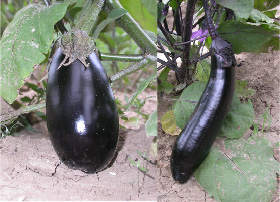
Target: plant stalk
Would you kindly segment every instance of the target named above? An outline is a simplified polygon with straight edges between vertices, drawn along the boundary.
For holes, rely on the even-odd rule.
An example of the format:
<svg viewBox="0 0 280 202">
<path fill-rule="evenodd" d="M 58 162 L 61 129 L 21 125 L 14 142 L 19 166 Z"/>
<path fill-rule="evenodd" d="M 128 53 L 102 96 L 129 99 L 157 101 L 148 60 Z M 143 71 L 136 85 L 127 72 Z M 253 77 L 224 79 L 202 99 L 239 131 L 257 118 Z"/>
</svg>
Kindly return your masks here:
<svg viewBox="0 0 280 202">
<path fill-rule="evenodd" d="M 151 64 L 156 63 L 157 59 L 157 57 L 150 55 L 147 56 L 147 57 L 139 62 L 124 70 L 119 72 L 116 74 L 109 77 L 110 82 L 112 83 L 116 81 L 121 79 L 126 76 L 132 74 L 132 73 L 144 68 L 145 67 Z"/>
<path fill-rule="evenodd" d="M 99 57 L 101 61 L 112 61 L 129 62 L 138 62 L 144 59 L 144 57 L 140 54 L 128 54 L 130 55 L 122 54 L 112 54 L 104 53 L 100 53 L 100 57 Z"/>
<path fill-rule="evenodd" d="M 151 39 L 144 31 L 139 25 L 132 17 L 129 13 L 127 13 L 115 21 L 129 34 L 129 35 L 136 43 L 141 49 L 153 55 L 156 55 L 157 51 L 157 49 L 156 45 Z M 120 4 L 118 0 L 106 0 L 105 5 L 105 10 L 109 15 L 110 10 L 117 8 L 123 8 L 121 4 Z"/>
<path fill-rule="evenodd" d="M 91 36 L 93 31 L 95 28 L 97 24 L 98 16 L 104 5 L 105 0 L 94 0 L 92 3 L 86 10 L 80 18 L 76 24 L 75 29 L 79 29 L 87 32 L 89 36 Z"/>
<path fill-rule="evenodd" d="M 195 7 L 196 4 L 198 0 L 189 0 L 187 4 L 186 13 L 184 24 L 183 36 L 182 37 L 182 42 L 186 42 L 190 41 L 192 33 L 193 22 L 193 18 Z M 187 43 L 184 47 L 185 50 L 182 57 L 182 64 L 180 68 L 178 68 L 178 74 L 179 82 L 181 83 L 185 83 L 186 79 L 186 75 L 188 80 L 189 78 L 190 80 L 190 75 L 188 70 L 190 65 L 190 57 L 189 59 L 190 54 L 191 44 L 189 43 Z"/>
</svg>

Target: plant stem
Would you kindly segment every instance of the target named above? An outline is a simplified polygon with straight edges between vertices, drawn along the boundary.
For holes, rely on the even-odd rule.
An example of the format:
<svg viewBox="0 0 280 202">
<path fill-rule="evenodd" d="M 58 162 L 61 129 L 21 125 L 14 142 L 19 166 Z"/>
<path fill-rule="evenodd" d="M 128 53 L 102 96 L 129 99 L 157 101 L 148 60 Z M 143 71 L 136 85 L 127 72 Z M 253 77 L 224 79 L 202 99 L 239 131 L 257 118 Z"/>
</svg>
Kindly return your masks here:
<svg viewBox="0 0 280 202">
<path fill-rule="evenodd" d="M 122 54 L 112 54 L 104 53 L 100 53 L 100 60 L 103 61 L 112 61 L 129 62 L 138 62 L 144 59 L 144 57 L 140 54 L 128 54 L 130 55 Z"/>
<path fill-rule="evenodd" d="M 187 4 L 186 13 L 184 24 L 183 36 L 182 37 L 182 42 L 185 42 L 190 41 L 191 36 L 192 34 L 193 18 L 195 7 L 195 5 L 198 0 L 189 0 Z M 189 59 L 190 54 L 191 44 L 189 43 L 187 43 L 184 48 L 185 50 L 182 57 L 182 64 L 180 68 L 178 68 L 178 73 L 179 81 L 180 83 L 184 83 L 186 80 L 186 76 L 187 74 L 187 79 L 190 79 L 190 74 L 186 71 L 189 69 L 190 63 L 190 57 Z"/>
<path fill-rule="evenodd" d="M 210 11 L 208 7 L 208 2 L 207 0 L 203 0 L 203 5 L 205 12 L 206 19 L 206 23 L 208 30 L 209 33 L 212 40 L 216 39 L 218 36 L 218 34 L 213 23 L 212 17 L 211 16 Z"/>
<path fill-rule="evenodd" d="M 103 7 L 105 0 L 94 0 L 90 6 L 88 7 L 84 13 L 80 18 L 76 24 L 75 28 L 78 29 L 82 30 L 87 32 L 90 37 L 97 23 L 98 16 Z"/>
<path fill-rule="evenodd" d="M 123 78 L 124 77 L 145 67 L 151 64 L 156 63 L 157 59 L 155 56 L 149 55 L 146 58 L 128 68 L 124 70 L 119 72 L 116 74 L 109 77 L 110 82 L 112 83 L 118 80 Z"/>
<path fill-rule="evenodd" d="M 46 103 L 41 103 L 39 104 L 32 105 L 24 107 L 23 107 L 17 110 L 13 111 L 8 114 L 1 115 L 1 123 L 4 123 L 17 117 L 22 114 L 25 114 L 36 110 L 41 109 L 46 107 Z"/>
<path fill-rule="evenodd" d="M 115 21 L 123 28 L 123 29 L 136 43 L 141 49 L 150 53 L 154 55 L 156 55 L 157 49 L 156 45 L 151 39 L 144 31 L 139 25 L 132 17 L 129 13 L 127 13 Z M 105 5 L 105 10 L 108 14 L 112 9 L 119 8 L 123 8 L 121 4 L 120 4 L 118 0 L 106 0 Z"/>
</svg>

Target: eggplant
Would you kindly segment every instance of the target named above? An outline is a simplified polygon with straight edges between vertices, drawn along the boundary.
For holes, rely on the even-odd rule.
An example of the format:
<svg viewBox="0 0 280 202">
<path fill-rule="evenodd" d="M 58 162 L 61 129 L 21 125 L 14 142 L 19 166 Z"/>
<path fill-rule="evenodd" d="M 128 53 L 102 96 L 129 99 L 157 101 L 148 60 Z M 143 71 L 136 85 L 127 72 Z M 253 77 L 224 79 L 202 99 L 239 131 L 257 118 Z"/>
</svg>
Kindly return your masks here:
<svg viewBox="0 0 280 202">
<path fill-rule="evenodd" d="M 233 54 L 223 54 L 231 49 L 228 47 L 224 48 L 220 45 L 229 45 L 219 40 L 213 41 L 212 46 L 216 48 L 216 50 L 220 47 L 218 51 L 211 56 L 211 71 L 208 83 L 195 109 L 186 125 L 175 142 L 172 152 L 170 162 L 172 175 L 175 181 L 182 183 L 187 182 L 193 173 L 200 165 L 208 155 L 211 147 L 225 119 L 230 108 L 234 92 L 235 82 L 235 61 Z"/>
<path fill-rule="evenodd" d="M 87 173 L 94 173 L 103 170 L 111 162 L 115 152 L 118 141 L 119 129 L 119 121 L 117 108 L 112 90 L 106 73 L 95 52 L 91 53 L 86 59 L 88 67 L 84 66 L 78 59 L 69 65 L 58 68 L 65 56 L 59 47 L 53 56 L 49 69 L 46 97 L 46 109 L 47 125 L 51 141 L 57 154 L 63 163 L 67 165 L 69 168 L 82 170 Z"/>
</svg>

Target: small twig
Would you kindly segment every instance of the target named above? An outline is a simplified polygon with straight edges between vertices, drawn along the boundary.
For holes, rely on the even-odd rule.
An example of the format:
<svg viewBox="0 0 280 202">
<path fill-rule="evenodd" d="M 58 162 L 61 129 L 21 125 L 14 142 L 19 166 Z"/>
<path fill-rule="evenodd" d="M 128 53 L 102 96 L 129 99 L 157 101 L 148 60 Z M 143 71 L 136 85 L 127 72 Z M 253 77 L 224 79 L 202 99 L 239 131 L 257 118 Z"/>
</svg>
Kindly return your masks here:
<svg viewBox="0 0 280 202">
<path fill-rule="evenodd" d="M 156 57 L 151 55 L 148 55 L 147 57 L 139 62 L 124 70 L 116 74 L 109 77 L 109 80 L 111 83 L 121 79 L 126 76 L 145 67 L 153 63 L 156 63 Z"/>
<path fill-rule="evenodd" d="M 144 59 L 143 55 L 139 54 L 128 54 L 130 55 L 122 54 L 114 54 L 100 53 L 100 57 L 99 57 L 101 61 L 113 61 L 130 62 L 138 62 Z"/>
<path fill-rule="evenodd" d="M 159 70 L 165 67 L 167 67 L 171 69 L 176 72 L 177 70 L 177 65 L 176 68 L 174 68 L 175 64 L 174 66 L 170 65 L 175 62 L 177 58 L 181 57 L 182 53 L 178 55 L 173 58 L 172 61 L 165 62 L 162 60 L 158 58 L 158 63 L 159 61 L 162 65 L 156 69 Z"/>
<path fill-rule="evenodd" d="M 168 61 L 172 61 L 171 60 L 165 50 L 158 37 L 157 41 L 160 48 L 163 52 L 163 53 Z"/>
<path fill-rule="evenodd" d="M 157 21 L 158 25 L 158 26 L 161 31 L 169 43 L 168 44 L 172 46 L 173 46 L 174 42 L 170 41 L 172 40 L 168 37 L 171 37 L 173 41 L 176 41 L 175 40 L 170 34 L 170 33 L 165 30 L 162 26 L 159 20 Z"/>
<path fill-rule="evenodd" d="M 176 72 L 177 70 L 177 68 L 174 68 L 174 65 L 172 63 L 175 61 L 171 60 L 168 62 L 166 62 L 158 58 L 157 61 L 162 64 L 157 70 L 159 70 L 166 66 L 167 67 Z"/>
<path fill-rule="evenodd" d="M 159 35 L 157 36 L 158 38 L 159 39 L 169 45 L 175 50 L 182 52 L 184 52 L 184 49 L 180 49 L 180 48 L 174 46 L 174 44 L 171 44 L 166 40 L 160 36 Z"/>
<path fill-rule="evenodd" d="M 191 62 L 192 65 L 197 63 L 198 62 L 210 56 L 211 56 L 211 52 L 209 52 L 203 55 L 198 58 L 196 58 L 193 60 Z"/>
<path fill-rule="evenodd" d="M 212 40 L 216 39 L 218 36 L 218 34 L 213 23 L 213 22 L 210 11 L 208 7 L 208 2 L 207 0 L 203 0 L 203 5 L 205 10 L 206 22 L 207 28 L 208 26 L 208 31 Z"/>
<path fill-rule="evenodd" d="M 202 38 L 208 37 L 210 35 L 208 34 L 201 36 L 191 40 L 185 42 L 175 43 L 174 46 L 179 46 L 188 44 Z"/>
</svg>

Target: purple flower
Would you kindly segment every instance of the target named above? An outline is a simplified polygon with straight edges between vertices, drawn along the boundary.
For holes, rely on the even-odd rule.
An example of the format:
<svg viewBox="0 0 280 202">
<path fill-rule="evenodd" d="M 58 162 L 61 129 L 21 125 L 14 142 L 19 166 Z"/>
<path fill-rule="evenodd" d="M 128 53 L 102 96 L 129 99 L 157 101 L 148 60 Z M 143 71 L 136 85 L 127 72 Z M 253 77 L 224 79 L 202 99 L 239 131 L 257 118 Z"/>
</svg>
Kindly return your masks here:
<svg viewBox="0 0 280 202">
<path fill-rule="evenodd" d="M 208 34 L 208 30 L 204 30 L 204 31 L 203 33 L 202 29 L 199 30 L 192 33 L 191 39 L 195 39 L 200 38 L 198 40 L 200 41 L 198 42 L 202 42 L 208 37 L 198 38 L 203 36 L 204 36 Z M 218 26 L 217 24 L 215 27 L 215 30 Z"/>
</svg>

